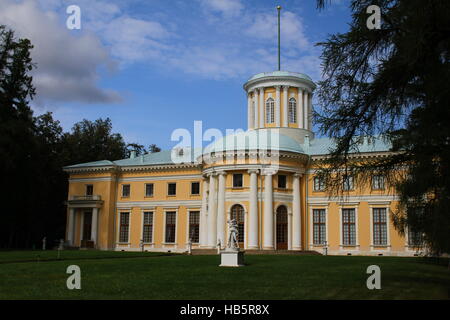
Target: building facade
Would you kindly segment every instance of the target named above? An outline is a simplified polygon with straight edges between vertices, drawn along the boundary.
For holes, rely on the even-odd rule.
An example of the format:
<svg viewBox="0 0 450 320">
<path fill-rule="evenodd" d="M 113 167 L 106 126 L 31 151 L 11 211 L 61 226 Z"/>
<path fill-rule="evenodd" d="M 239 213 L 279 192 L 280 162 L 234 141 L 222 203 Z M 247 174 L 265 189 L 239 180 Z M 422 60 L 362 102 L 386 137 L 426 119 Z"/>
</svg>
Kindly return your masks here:
<svg viewBox="0 0 450 320">
<path fill-rule="evenodd" d="M 246 250 L 313 250 L 330 254 L 351 255 L 414 255 L 418 253 L 415 248 L 416 234 L 400 235 L 392 225 L 391 216 L 396 207 L 398 198 L 382 176 L 374 176 L 368 183 L 358 184 L 349 176 L 345 182 L 346 197 L 328 195 L 324 182 L 315 176 L 319 161 L 326 157 L 334 142 L 327 138 L 316 138 L 312 129 L 312 96 L 316 86 L 307 75 L 292 72 L 276 71 L 255 75 L 243 85 L 248 98 L 247 108 L 248 130 L 218 139 L 201 151 L 180 148 L 114 161 L 108 160 L 70 166 L 64 169 L 70 174 L 66 240 L 74 247 L 92 247 L 104 250 L 185 252 L 188 248 L 209 249 L 226 246 L 227 221 L 235 218 L 238 224 L 240 246 Z M 360 153 L 352 155 L 357 158 L 382 157 L 389 154 L 389 146 L 378 138 L 361 139 Z M 187 156 L 190 161 L 176 161 Z"/>
</svg>

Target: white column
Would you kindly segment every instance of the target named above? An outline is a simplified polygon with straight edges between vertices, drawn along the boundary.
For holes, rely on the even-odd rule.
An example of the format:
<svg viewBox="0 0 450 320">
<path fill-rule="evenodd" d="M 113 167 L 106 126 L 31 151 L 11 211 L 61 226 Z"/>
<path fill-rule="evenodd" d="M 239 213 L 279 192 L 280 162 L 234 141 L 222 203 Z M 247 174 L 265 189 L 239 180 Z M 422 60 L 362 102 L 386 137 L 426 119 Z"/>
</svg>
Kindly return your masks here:
<svg viewBox="0 0 450 320">
<path fill-rule="evenodd" d="M 288 92 L 289 86 L 283 86 L 283 122 L 282 126 L 285 127 L 289 127 L 288 118 L 288 99 L 289 101 Z"/>
<path fill-rule="evenodd" d="M 288 212 L 288 250 L 292 250 L 292 212 Z"/>
<path fill-rule="evenodd" d="M 93 208 L 92 211 L 92 215 L 91 234 L 91 239 L 94 243 L 94 248 L 98 247 L 97 246 L 98 239 L 97 239 L 98 221 L 98 215 L 99 209 L 97 208 Z"/>
<path fill-rule="evenodd" d="M 303 127 L 304 129 L 308 130 L 308 95 L 309 95 L 307 91 L 305 90 L 304 89 L 303 98 L 303 121 Z"/>
<path fill-rule="evenodd" d="M 216 240 L 217 240 L 217 216 L 216 193 L 216 173 L 211 173 L 209 177 L 210 178 L 209 187 L 209 193 L 208 216 L 208 232 L 207 236 L 208 240 L 208 247 L 214 248 L 217 244 Z"/>
<path fill-rule="evenodd" d="M 248 230 L 249 234 L 248 239 L 249 240 L 248 247 L 250 249 L 257 249 L 258 247 L 258 206 L 257 191 L 258 193 L 257 178 L 258 170 L 247 170 L 250 175 L 250 185 L 249 208 L 249 226 Z"/>
<path fill-rule="evenodd" d="M 300 195 L 300 180 L 301 174 L 293 174 L 293 205 L 292 228 L 292 235 L 293 233 L 292 248 L 294 250 L 301 250 L 301 218 Z"/>
<path fill-rule="evenodd" d="M 281 87 L 280 86 L 276 86 L 276 95 L 275 112 L 275 119 L 276 127 L 280 127 L 281 126 L 280 122 L 281 116 L 280 95 L 280 91 Z"/>
<path fill-rule="evenodd" d="M 253 119 L 252 110 L 252 102 L 251 95 L 252 94 L 248 93 L 248 98 L 247 96 L 248 104 L 248 129 L 253 129 L 253 124 L 252 117 Z"/>
<path fill-rule="evenodd" d="M 265 120 L 264 118 L 265 114 L 264 110 L 265 106 L 264 91 L 264 87 L 263 87 L 259 89 L 260 91 L 260 96 L 259 94 L 260 99 L 259 106 L 259 121 L 260 125 L 259 126 L 260 128 L 264 128 L 265 126 Z"/>
<path fill-rule="evenodd" d="M 303 103 L 303 98 L 302 89 L 298 87 L 297 109 L 297 119 L 298 127 L 303 129 L 304 127 L 304 123 L 303 116 L 304 118 Z"/>
<path fill-rule="evenodd" d="M 254 123 L 254 127 L 255 129 L 259 128 L 259 94 L 258 89 L 255 89 L 253 92 L 253 99 L 255 108 L 254 109 L 254 120 L 253 118 Z"/>
<path fill-rule="evenodd" d="M 264 192 L 264 227 L 263 225 L 264 232 L 263 245 L 263 249 L 267 249 L 272 250 L 274 249 L 274 244 L 273 227 L 274 223 L 273 202 L 273 197 L 272 176 L 272 172 L 266 172 L 264 182 L 265 183 Z"/>
<path fill-rule="evenodd" d="M 205 177 L 203 180 L 202 193 L 202 205 L 201 209 L 200 226 L 200 233 L 199 237 L 200 242 L 200 246 L 207 246 L 207 220 L 208 214 L 207 210 L 208 204 L 208 191 L 209 185 L 208 181 Z"/>
<path fill-rule="evenodd" d="M 68 223 L 67 229 L 68 227 L 67 234 L 67 239 L 70 245 L 74 245 L 74 235 L 75 217 L 75 209 L 73 208 L 69 208 Z"/>
<path fill-rule="evenodd" d="M 222 171 L 218 173 L 219 177 L 218 194 L 218 198 L 217 221 L 217 239 L 216 244 L 220 240 L 221 246 L 225 247 L 225 239 L 226 241 L 225 232 L 225 219 L 226 221 L 225 212 L 225 188 L 226 176 L 226 172 Z"/>
<path fill-rule="evenodd" d="M 309 95 L 308 106 L 308 130 L 311 130 L 312 132 L 312 112 L 313 114 L 312 105 L 312 95 L 313 97 L 312 91 Z"/>
</svg>

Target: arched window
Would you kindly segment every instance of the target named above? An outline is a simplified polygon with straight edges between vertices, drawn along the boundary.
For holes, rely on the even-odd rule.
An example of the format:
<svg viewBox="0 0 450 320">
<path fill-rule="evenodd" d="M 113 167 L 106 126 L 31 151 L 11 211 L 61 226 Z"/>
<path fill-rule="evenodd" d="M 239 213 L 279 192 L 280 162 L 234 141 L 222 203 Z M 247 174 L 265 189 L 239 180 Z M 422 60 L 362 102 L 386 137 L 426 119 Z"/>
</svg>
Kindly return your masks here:
<svg viewBox="0 0 450 320">
<path fill-rule="evenodd" d="M 288 113 L 289 123 L 296 123 L 297 121 L 296 103 L 296 99 L 294 98 L 290 98 L 289 101 Z"/>
<path fill-rule="evenodd" d="M 238 233 L 239 231 L 238 238 L 238 242 L 243 243 L 245 238 L 245 232 L 244 223 L 245 219 L 244 210 L 242 206 L 238 204 L 235 204 L 231 209 L 231 220 L 235 219 L 238 225 Z"/>
<path fill-rule="evenodd" d="M 270 98 L 266 100 L 266 123 L 274 123 L 274 99 L 272 98 Z"/>
</svg>

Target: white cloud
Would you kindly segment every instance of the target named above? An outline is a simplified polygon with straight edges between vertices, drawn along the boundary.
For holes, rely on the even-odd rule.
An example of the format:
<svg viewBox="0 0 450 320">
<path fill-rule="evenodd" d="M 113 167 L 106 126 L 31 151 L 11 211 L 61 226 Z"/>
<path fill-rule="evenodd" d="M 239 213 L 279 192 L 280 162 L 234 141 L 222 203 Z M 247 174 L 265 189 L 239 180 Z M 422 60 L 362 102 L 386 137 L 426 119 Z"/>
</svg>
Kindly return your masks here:
<svg viewBox="0 0 450 320">
<path fill-rule="evenodd" d="M 92 34 L 75 35 L 68 30 L 55 13 L 42 11 L 35 1 L 14 2 L 9 0 L 0 0 L 1 9 L 0 14 L 0 21 L 15 31 L 17 37 L 22 37 L 30 39 L 34 47 L 31 53 L 33 61 L 38 66 L 33 72 L 34 84 L 37 90 L 37 101 L 39 105 L 51 102 L 71 102 L 108 103 L 120 101 L 120 95 L 116 92 L 102 89 L 98 85 L 99 76 L 98 69 L 104 67 L 113 68 L 114 63 L 109 57 L 108 52 L 101 43 L 98 37 Z"/>
<path fill-rule="evenodd" d="M 235 17 L 241 14 L 244 7 L 240 0 L 199 0 L 201 6 L 207 11 L 222 13 L 221 14 L 226 17 Z"/>
</svg>

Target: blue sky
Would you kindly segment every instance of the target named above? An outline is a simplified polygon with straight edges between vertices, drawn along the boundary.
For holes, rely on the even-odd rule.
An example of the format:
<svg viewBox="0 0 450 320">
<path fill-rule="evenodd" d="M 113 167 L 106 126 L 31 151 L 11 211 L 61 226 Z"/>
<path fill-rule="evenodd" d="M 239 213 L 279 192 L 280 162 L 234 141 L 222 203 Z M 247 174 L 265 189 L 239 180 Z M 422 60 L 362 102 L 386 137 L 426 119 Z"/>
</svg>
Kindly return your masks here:
<svg viewBox="0 0 450 320">
<path fill-rule="evenodd" d="M 147 146 L 153 142 L 166 150 L 177 143 L 169 141 L 172 131 L 178 128 L 192 129 L 195 120 L 203 120 L 203 128 L 233 129 L 246 128 L 246 95 L 241 85 L 255 73 L 272 71 L 277 68 L 276 5 L 282 5 L 282 70 L 306 73 L 316 81 L 320 79 L 320 50 L 315 43 L 325 40 L 328 34 L 345 31 L 350 18 L 346 0 L 335 1 L 324 11 L 317 11 L 315 0 L 139 0 L 121 1 L 83 0 L 0 0 L 0 20 L 17 31 L 19 36 L 30 38 L 35 45 L 33 58 L 37 65 L 34 76 L 38 94 L 32 106 L 37 114 L 51 110 L 67 131 L 74 123 L 83 119 L 112 118 L 115 132 L 120 132 L 127 142 L 136 142 Z M 78 5 L 81 10 L 81 30 L 67 30 L 66 25 L 68 5 Z"/>
</svg>

